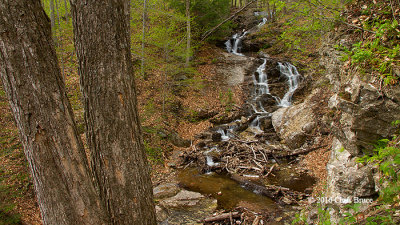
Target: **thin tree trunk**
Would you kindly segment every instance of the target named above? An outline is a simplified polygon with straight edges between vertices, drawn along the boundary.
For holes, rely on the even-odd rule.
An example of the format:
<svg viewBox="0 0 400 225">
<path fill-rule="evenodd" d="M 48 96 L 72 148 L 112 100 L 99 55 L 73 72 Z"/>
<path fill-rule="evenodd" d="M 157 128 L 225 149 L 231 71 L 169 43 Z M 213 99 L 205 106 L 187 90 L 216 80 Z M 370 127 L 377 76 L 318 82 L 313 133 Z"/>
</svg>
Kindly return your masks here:
<svg viewBox="0 0 400 225">
<path fill-rule="evenodd" d="M 60 37 L 61 38 L 57 38 L 57 40 L 57 44 L 56 42 L 57 47 L 61 52 L 61 58 L 60 56 L 61 64 L 61 70 L 64 83 L 65 83 L 65 79 L 66 79 L 65 75 L 63 54 L 62 37 L 62 33 L 60 21 L 59 9 L 58 4 L 58 0 L 55 0 L 56 5 L 57 17 L 57 24 L 59 28 L 57 32 L 55 32 L 57 37 L 57 33 L 58 33 L 59 33 Z"/>
<path fill-rule="evenodd" d="M 91 151 L 92 168 L 95 175 L 95 179 L 99 186 L 102 201 L 106 204 L 113 224 L 135 224 L 152 225 L 156 224 L 151 180 L 149 174 L 149 167 L 145 155 L 141 128 L 137 108 L 136 93 L 131 58 L 129 25 L 126 13 L 128 9 L 125 0 L 108 0 L 100 1 L 96 0 L 76 1 L 70 1 L 74 28 L 75 43 L 79 64 L 79 71 L 84 99 L 87 143 Z"/>
<path fill-rule="evenodd" d="M 50 0 L 50 13 L 51 25 L 52 31 L 55 31 L 55 11 L 54 0 Z"/>
<path fill-rule="evenodd" d="M 142 40 L 141 65 L 141 73 L 144 79 L 146 79 L 145 72 L 145 42 L 146 30 L 147 12 L 147 0 L 143 0 L 143 4 L 142 25 Z"/>
<path fill-rule="evenodd" d="M 186 0 L 186 7 L 187 25 L 187 39 L 186 54 L 186 58 L 185 67 L 187 68 L 189 67 L 191 52 L 191 29 L 190 6 L 190 0 Z"/>
<path fill-rule="evenodd" d="M 67 0 L 64 0 L 65 14 L 65 18 L 67 22 L 69 19 L 69 12 L 68 7 Z"/>
<path fill-rule="evenodd" d="M 18 129 L 31 172 L 40 210 L 44 224 L 58 225 L 83 224 L 108 224 L 107 213 L 101 202 L 94 186 L 84 151 L 83 145 L 78 134 L 71 107 L 66 95 L 55 51 L 51 33 L 51 26 L 39 0 L 14 0 L 10 1 L 0 1 L 0 52 L 0 65 L 1 77 Z"/>
<path fill-rule="evenodd" d="M 169 48 L 168 41 L 166 41 L 164 49 L 164 55 L 165 63 L 164 76 L 163 91 L 162 95 L 163 99 L 162 104 L 162 112 L 164 116 L 165 114 L 165 104 L 167 89 L 168 71 L 168 55 L 169 53 L 168 46 Z"/>
</svg>

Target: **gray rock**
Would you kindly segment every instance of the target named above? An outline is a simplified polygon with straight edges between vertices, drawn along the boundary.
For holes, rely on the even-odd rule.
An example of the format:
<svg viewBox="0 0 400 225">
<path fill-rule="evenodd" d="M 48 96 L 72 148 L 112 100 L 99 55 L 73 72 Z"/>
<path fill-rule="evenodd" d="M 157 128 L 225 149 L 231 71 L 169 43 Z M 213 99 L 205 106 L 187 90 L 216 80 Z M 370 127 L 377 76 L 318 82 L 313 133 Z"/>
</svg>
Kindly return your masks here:
<svg viewBox="0 0 400 225">
<path fill-rule="evenodd" d="M 167 183 L 165 184 L 161 184 L 153 189 L 153 194 L 155 199 L 161 199 L 171 197 L 175 195 L 179 192 L 180 188 L 174 183 Z"/>
<path fill-rule="evenodd" d="M 347 84 L 343 84 L 342 92 L 335 94 L 330 98 L 328 106 L 332 109 L 341 112 L 341 118 L 337 121 L 328 121 L 328 126 L 330 126 L 334 134 L 349 152 L 354 156 L 358 155 L 363 148 L 366 154 L 373 149 L 373 143 L 380 139 L 389 137 L 393 134 L 395 127 L 391 126 L 392 122 L 400 119 L 400 107 L 398 99 L 400 96 L 396 96 L 394 89 L 388 98 L 384 97 L 380 91 L 371 84 L 363 82 L 356 75 L 354 78 Z"/>
<path fill-rule="evenodd" d="M 200 201 L 200 200 L 206 198 L 202 194 L 185 190 L 182 190 L 176 195 L 172 197 L 165 199 L 160 202 L 161 205 L 167 208 L 187 207 L 196 206 Z"/>
<path fill-rule="evenodd" d="M 245 75 L 255 67 L 257 63 L 257 59 L 250 57 L 246 57 L 240 56 L 225 52 L 223 52 L 220 61 L 225 65 L 221 66 L 218 66 L 216 72 L 225 78 L 228 85 L 231 86 L 235 86 L 241 84 L 244 80 Z"/>
<path fill-rule="evenodd" d="M 332 146 L 332 152 L 330 160 L 327 165 L 327 188 L 326 197 L 331 197 L 334 199 L 339 198 L 346 199 L 344 198 L 361 197 L 368 197 L 374 195 L 376 192 L 374 179 L 371 167 L 362 165 L 355 162 L 355 159 L 343 146 L 338 139 L 334 139 Z"/>
</svg>

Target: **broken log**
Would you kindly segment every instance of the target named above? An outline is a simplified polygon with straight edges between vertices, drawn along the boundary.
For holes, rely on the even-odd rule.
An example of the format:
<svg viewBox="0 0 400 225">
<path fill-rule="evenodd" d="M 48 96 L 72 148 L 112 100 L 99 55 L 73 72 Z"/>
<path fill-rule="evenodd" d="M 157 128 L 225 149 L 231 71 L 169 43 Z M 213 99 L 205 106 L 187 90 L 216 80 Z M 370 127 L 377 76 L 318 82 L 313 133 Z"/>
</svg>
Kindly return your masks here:
<svg viewBox="0 0 400 225">
<path fill-rule="evenodd" d="M 239 213 L 237 212 L 231 212 L 229 213 L 224 213 L 220 215 L 215 216 L 206 218 L 205 220 L 204 218 L 204 222 L 208 223 L 213 222 L 219 221 L 231 218 L 231 217 L 234 218 L 240 217 Z"/>
</svg>

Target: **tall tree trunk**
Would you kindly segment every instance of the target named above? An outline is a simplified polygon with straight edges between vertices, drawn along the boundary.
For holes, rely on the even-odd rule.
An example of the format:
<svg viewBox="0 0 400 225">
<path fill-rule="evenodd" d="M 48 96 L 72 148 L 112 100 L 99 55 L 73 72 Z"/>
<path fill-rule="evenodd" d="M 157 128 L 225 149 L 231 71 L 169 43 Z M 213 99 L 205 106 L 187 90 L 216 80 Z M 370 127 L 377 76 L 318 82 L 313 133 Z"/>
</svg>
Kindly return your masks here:
<svg viewBox="0 0 400 225">
<path fill-rule="evenodd" d="M 147 0 L 143 0 L 143 6 L 142 23 L 142 42 L 141 63 L 141 72 L 142 76 L 146 79 L 147 78 L 145 75 L 145 44 L 146 30 L 147 12 Z"/>
<path fill-rule="evenodd" d="M 186 52 L 186 56 L 185 67 L 187 68 L 189 67 L 191 52 L 191 25 L 190 8 L 190 0 L 186 0 L 186 7 L 187 25 L 187 41 Z"/>
<path fill-rule="evenodd" d="M 102 201 L 106 203 L 113 224 L 156 224 L 151 181 L 149 174 L 149 169 L 144 150 L 141 127 L 139 121 L 132 64 L 131 59 L 130 44 L 129 25 L 127 17 L 125 0 L 106 0 L 102 1 L 94 0 L 78 1 L 70 0 L 75 36 L 75 43 L 79 64 L 79 73 L 81 77 L 81 86 L 84 98 L 87 142 L 91 151 L 92 165 L 96 180 L 99 184 Z"/>
<path fill-rule="evenodd" d="M 60 71 L 52 39 L 50 24 L 39 0 L 0 0 L 0 65 L 1 77 L 18 129 L 31 172 L 40 210 L 44 224 L 68 225 L 73 224 L 108 224 L 107 212 L 100 200 L 92 181 L 83 146 L 78 134 L 71 107 L 65 92 L 65 86 Z"/>
</svg>

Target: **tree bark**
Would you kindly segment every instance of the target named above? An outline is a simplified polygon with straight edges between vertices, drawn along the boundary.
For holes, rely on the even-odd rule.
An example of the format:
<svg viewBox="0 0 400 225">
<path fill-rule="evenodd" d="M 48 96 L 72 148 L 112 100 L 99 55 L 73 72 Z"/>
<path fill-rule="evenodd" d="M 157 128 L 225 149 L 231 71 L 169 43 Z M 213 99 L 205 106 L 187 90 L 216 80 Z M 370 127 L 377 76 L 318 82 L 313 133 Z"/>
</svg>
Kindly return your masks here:
<svg viewBox="0 0 400 225">
<path fill-rule="evenodd" d="M 186 56 L 185 67 L 187 68 L 189 67 L 191 51 L 191 29 L 190 6 L 190 0 L 186 0 L 186 7 L 187 25 L 187 41 L 186 52 Z"/>
<path fill-rule="evenodd" d="M 156 224 L 151 181 L 149 174 L 149 169 L 144 150 L 141 127 L 139 122 L 130 47 L 129 20 L 124 12 L 128 10 L 124 0 L 107 0 L 103 1 L 93 0 L 80 1 L 70 0 L 75 36 L 75 43 L 79 64 L 79 73 L 81 77 L 81 87 L 83 91 L 85 110 L 86 133 L 88 145 L 91 151 L 92 167 L 95 175 L 95 179 L 99 186 L 102 201 L 106 204 L 113 224 Z"/>
<path fill-rule="evenodd" d="M 65 92 L 65 86 L 60 71 L 52 39 L 50 22 L 43 9 L 39 0 L 0 0 L 0 65 L 1 77 L 18 129 L 31 172 L 40 210 L 44 224 L 108 224 L 107 212 L 100 200 L 92 181 L 82 142 L 78 135 L 71 107 Z"/>
</svg>

